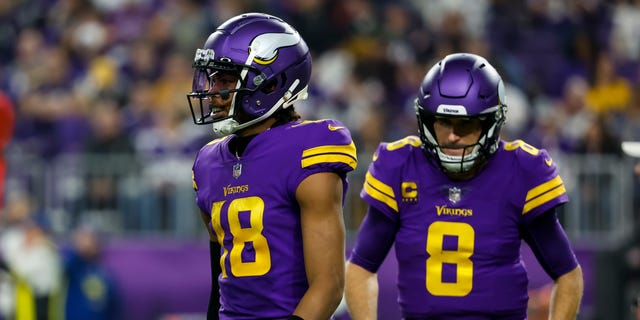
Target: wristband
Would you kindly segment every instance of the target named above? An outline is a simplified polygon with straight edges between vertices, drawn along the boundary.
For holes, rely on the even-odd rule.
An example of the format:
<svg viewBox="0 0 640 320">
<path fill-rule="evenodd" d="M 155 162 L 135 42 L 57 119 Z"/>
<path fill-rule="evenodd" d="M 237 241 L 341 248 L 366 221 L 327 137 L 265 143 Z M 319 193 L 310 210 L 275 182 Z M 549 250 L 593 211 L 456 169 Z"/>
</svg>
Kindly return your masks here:
<svg viewBox="0 0 640 320">
<path fill-rule="evenodd" d="M 304 319 L 296 315 L 291 315 L 286 319 L 289 320 L 304 320 Z"/>
</svg>

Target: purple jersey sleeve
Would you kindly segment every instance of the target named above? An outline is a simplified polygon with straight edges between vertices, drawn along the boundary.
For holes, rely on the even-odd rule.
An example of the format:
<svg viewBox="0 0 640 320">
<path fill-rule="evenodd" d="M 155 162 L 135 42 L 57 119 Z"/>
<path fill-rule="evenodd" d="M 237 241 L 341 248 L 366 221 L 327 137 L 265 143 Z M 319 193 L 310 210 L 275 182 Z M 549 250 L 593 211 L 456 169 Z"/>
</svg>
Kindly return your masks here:
<svg viewBox="0 0 640 320">
<path fill-rule="evenodd" d="M 578 265 L 577 259 L 571 247 L 568 239 L 556 216 L 555 210 L 552 209 L 534 220 L 523 232 L 523 238 L 529 245 L 540 264 L 547 274 L 554 280 L 563 275 L 575 269 Z"/>
<path fill-rule="evenodd" d="M 380 211 L 374 207 L 370 207 L 361 225 L 360 231 L 358 234 L 354 248 L 352 250 L 349 260 L 352 263 L 358 265 L 375 274 L 382 264 L 393 244 L 398 223 L 398 219 L 390 219 Z"/>
<path fill-rule="evenodd" d="M 420 141 L 418 137 L 414 136 L 408 136 L 403 139 L 390 143 L 381 143 L 377 149 L 373 156 L 373 160 L 369 166 L 360 195 L 368 204 L 386 215 L 393 220 L 397 219 L 398 211 L 403 200 L 406 200 L 401 196 L 406 192 L 411 192 L 412 185 L 403 185 L 399 180 L 401 172 L 408 157 L 417 150 L 420 151 Z"/>
<path fill-rule="evenodd" d="M 503 149 L 513 152 L 517 160 L 518 166 L 513 170 L 519 175 L 521 175 L 520 183 L 514 186 L 519 190 L 514 200 L 517 206 L 521 206 L 523 219 L 526 225 L 545 212 L 561 204 L 568 202 L 568 198 L 564 184 L 552 159 L 545 149 L 537 149 L 527 144 L 521 140 L 517 140 L 505 144 Z"/>
<path fill-rule="evenodd" d="M 343 124 L 336 120 L 327 119 L 315 121 L 303 121 L 298 124 L 291 126 L 291 130 L 304 131 L 299 133 L 293 132 L 291 134 L 299 135 L 298 138 L 302 141 L 308 144 L 302 152 L 300 156 L 300 166 L 302 170 L 300 175 L 296 179 L 293 185 L 297 186 L 303 180 L 310 175 L 320 172 L 333 172 L 342 177 L 344 183 L 343 194 L 343 199 L 346 194 L 348 186 L 346 177 L 347 173 L 355 169 L 357 165 L 357 156 L 356 148 L 349 131 Z M 302 129 L 294 129 L 299 127 Z"/>
<path fill-rule="evenodd" d="M 193 177 L 196 200 L 200 209 L 211 216 L 211 227 L 221 246 L 219 263 L 222 271 L 218 280 L 220 285 L 221 319 L 254 318 L 282 319 L 291 314 L 308 287 L 305 271 L 299 207 L 295 199 L 295 192 L 300 182 L 310 175 L 319 172 L 335 172 L 346 182 L 347 173 L 356 167 L 356 150 L 348 130 L 336 120 L 295 122 L 272 128 L 256 136 L 248 145 L 242 157 L 236 157 L 228 151 L 229 137 L 216 140 L 203 147 L 197 155 L 193 168 Z M 285 290 L 274 290 L 274 288 L 288 288 Z"/>
</svg>

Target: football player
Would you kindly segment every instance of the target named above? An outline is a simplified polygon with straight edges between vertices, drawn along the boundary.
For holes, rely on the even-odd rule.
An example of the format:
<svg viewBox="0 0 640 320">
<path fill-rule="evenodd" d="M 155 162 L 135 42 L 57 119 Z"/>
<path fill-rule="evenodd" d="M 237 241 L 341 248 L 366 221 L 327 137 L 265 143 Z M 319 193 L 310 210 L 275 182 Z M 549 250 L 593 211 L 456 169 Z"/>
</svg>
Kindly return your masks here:
<svg viewBox="0 0 640 320">
<path fill-rule="evenodd" d="M 555 282 L 551 305 L 552 319 L 575 319 L 583 291 L 582 272 L 565 233 L 556 216 L 556 207 L 568 201 L 564 185 L 549 154 L 520 140 L 510 142 L 500 141 L 500 130 L 504 123 L 507 109 L 503 82 L 495 69 L 483 58 L 474 54 L 459 53 L 449 55 L 434 65 L 423 78 L 415 104 L 419 136 L 410 136 L 394 142 L 380 144 L 368 169 L 361 196 L 370 205 L 347 264 L 346 277 L 346 297 L 349 309 L 354 319 L 376 319 L 378 283 L 376 273 L 394 242 L 398 268 L 397 282 L 401 312 L 405 319 L 526 319 L 528 278 L 520 255 L 521 239 L 529 244 L 544 269 Z"/>
<path fill-rule="evenodd" d="M 340 122 L 333 120 L 303 121 L 293 107 L 293 102 L 306 98 L 312 63 L 309 50 L 305 42 L 294 28 L 277 17 L 258 13 L 248 13 L 231 18 L 218 27 L 195 54 L 192 92 L 187 95 L 194 122 L 198 124 L 212 124 L 214 132 L 219 138 L 205 145 L 198 153 L 193 166 L 193 185 L 196 192 L 196 201 L 211 238 L 211 252 L 215 277 L 208 317 L 224 319 L 328 319 L 342 300 L 344 282 L 345 229 L 343 219 L 343 201 L 347 188 L 347 174 L 357 166 L 356 150 L 349 131 Z"/>
</svg>

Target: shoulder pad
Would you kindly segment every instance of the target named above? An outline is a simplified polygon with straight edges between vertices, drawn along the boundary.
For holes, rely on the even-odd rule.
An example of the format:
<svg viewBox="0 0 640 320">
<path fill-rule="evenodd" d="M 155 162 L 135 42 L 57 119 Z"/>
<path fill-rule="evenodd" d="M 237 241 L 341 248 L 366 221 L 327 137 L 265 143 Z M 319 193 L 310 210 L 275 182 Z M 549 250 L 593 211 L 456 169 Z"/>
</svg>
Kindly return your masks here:
<svg viewBox="0 0 640 320">
<path fill-rule="evenodd" d="M 538 149 L 520 140 L 505 143 L 503 150 L 513 152 L 519 170 L 523 179 L 526 195 L 524 195 L 524 203 L 522 214 L 537 215 L 556 205 L 568 201 L 568 197 L 566 193 L 566 189 L 553 160 L 545 149 Z"/>
<path fill-rule="evenodd" d="M 410 135 L 402 139 L 391 142 L 384 142 L 379 145 L 377 149 L 373 155 L 373 162 L 378 161 L 379 158 L 384 158 L 380 161 L 388 162 L 397 163 L 403 163 L 406 158 L 412 153 L 415 148 L 420 148 L 422 144 L 420 140 L 417 136 Z"/>
<path fill-rule="evenodd" d="M 300 143 L 303 147 L 301 164 L 303 168 L 318 164 L 329 163 L 341 163 L 351 168 L 351 170 L 355 169 L 357 164 L 357 151 L 349 130 L 343 124 L 336 120 L 327 119 L 312 121 L 307 120 L 297 123 L 290 126 L 293 135 L 300 139 Z"/>
</svg>

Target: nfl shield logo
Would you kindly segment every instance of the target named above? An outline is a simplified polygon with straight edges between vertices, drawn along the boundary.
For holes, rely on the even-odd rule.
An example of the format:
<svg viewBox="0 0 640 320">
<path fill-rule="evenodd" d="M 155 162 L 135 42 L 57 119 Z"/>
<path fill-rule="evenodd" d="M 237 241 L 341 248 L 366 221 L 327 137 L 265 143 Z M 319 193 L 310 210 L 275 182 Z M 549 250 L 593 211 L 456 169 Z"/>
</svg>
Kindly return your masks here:
<svg viewBox="0 0 640 320">
<path fill-rule="evenodd" d="M 461 189 L 460 189 L 456 187 L 450 187 L 449 190 L 449 198 L 448 196 L 449 201 L 455 204 L 461 200 Z"/>
<path fill-rule="evenodd" d="M 242 164 L 240 163 L 236 163 L 233 167 L 233 177 L 237 179 L 241 174 L 242 172 Z"/>
</svg>

